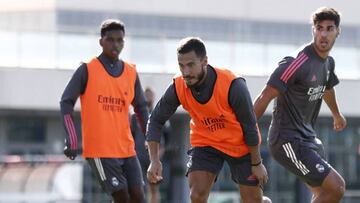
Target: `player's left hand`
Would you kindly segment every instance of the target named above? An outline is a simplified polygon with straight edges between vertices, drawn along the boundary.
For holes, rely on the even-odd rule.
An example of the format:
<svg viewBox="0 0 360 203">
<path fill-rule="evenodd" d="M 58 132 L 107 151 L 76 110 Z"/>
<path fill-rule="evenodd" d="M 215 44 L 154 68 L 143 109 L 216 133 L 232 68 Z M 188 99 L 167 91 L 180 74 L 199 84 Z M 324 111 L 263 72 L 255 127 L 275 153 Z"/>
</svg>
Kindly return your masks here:
<svg viewBox="0 0 360 203">
<path fill-rule="evenodd" d="M 345 118 L 341 113 L 337 116 L 335 116 L 333 117 L 334 121 L 334 130 L 337 132 L 341 131 L 345 128 L 347 123 Z"/>
<path fill-rule="evenodd" d="M 262 163 L 256 166 L 252 166 L 251 168 L 253 176 L 254 175 L 255 175 L 259 182 L 259 185 L 262 189 L 265 184 L 266 184 L 268 180 L 268 176 L 267 171 L 264 165 Z"/>
</svg>

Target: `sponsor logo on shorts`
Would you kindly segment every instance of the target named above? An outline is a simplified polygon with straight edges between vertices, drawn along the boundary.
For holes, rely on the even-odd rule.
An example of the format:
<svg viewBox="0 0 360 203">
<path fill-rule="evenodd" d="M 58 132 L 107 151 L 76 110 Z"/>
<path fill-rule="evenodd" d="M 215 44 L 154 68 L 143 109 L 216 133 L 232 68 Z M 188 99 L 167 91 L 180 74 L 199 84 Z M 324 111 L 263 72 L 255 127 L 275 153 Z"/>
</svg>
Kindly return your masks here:
<svg viewBox="0 0 360 203">
<path fill-rule="evenodd" d="M 322 164 L 316 164 L 316 169 L 317 167 L 318 172 L 323 173 L 325 168 Z"/>
<path fill-rule="evenodd" d="M 116 187 L 119 185 L 119 181 L 118 180 L 116 177 L 112 177 L 112 184 L 115 188 Z"/>
</svg>

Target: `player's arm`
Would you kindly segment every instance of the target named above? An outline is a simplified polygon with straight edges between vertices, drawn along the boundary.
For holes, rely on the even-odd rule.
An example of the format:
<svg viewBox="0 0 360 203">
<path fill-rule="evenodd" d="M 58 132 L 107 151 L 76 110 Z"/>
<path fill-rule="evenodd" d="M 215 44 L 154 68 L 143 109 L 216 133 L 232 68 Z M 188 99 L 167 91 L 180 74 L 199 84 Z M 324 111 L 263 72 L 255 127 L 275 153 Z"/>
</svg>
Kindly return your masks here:
<svg viewBox="0 0 360 203">
<path fill-rule="evenodd" d="M 141 83 L 137 73 L 136 77 L 135 86 L 135 94 L 134 98 L 132 102 L 133 107 L 136 114 L 136 117 L 138 121 L 139 125 L 142 130 L 142 131 L 145 135 L 146 127 L 149 115 L 144 94 Z"/>
<path fill-rule="evenodd" d="M 258 179 L 260 184 L 263 185 L 267 182 L 267 172 L 262 162 L 260 151 L 260 137 L 257 126 L 256 118 L 253 107 L 250 95 L 244 79 L 240 78 L 236 78 L 232 83 L 230 88 L 229 97 L 229 103 L 233 110 L 242 128 L 246 144 L 250 150 L 251 161 L 252 167 L 252 172 Z"/>
<path fill-rule="evenodd" d="M 87 81 L 88 74 L 86 64 L 84 63 L 75 71 L 72 77 L 68 83 L 61 97 L 60 106 L 64 128 L 66 132 L 65 143 L 64 154 L 69 158 L 73 160 L 76 156 L 79 148 L 78 143 L 78 139 L 74 123 L 73 114 L 75 104 L 79 96 L 85 92 Z"/>
<path fill-rule="evenodd" d="M 324 96 L 323 98 L 325 102 L 329 108 L 332 113 L 334 121 L 334 128 L 336 131 L 340 131 L 344 129 L 345 128 L 347 123 L 345 118 L 341 113 L 338 106 L 335 93 L 335 89 L 333 88 L 325 90 Z"/>
<path fill-rule="evenodd" d="M 275 97 L 279 96 L 280 92 L 276 89 L 269 85 L 266 85 L 259 95 L 256 98 L 254 104 L 254 109 L 256 116 L 257 120 L 259 120 L 261 118 L 269 104 Z"/>
<path fill-rule="evenodd" d="M 325 102 L 329 108 L 332 113 L 334 121 L 334 128 L 336 131 L 340 131 L 344 129 L 346 126 L 346 120 L 344 116 L 341 113 L 338 106 L 336 98 L 335 85 L 339 84 L 339 80 L 334 70 L 335 68 L 335 62 L 333 58 L 329 56 L 329 61 L 330 65 L 329 72 L 330 70 L 329 76 L 323 98 Z"/>
<path fill-rule="evenodd" d="M 151 161 L 147 172 L 147 177 L 150 182 L 155 183 L 162 180 L 162 166 L 160 160 L 160 142 L 162 133 L 162 129 L 165 123 L 175 112 L 180 103 L 176 94 L 175 87 L 172 83 L 167 89 L 165 93 L 156 105 L 149 118 L 146 134 L 146 138 L 148 142 L 149 156 Z"/>
</svg>

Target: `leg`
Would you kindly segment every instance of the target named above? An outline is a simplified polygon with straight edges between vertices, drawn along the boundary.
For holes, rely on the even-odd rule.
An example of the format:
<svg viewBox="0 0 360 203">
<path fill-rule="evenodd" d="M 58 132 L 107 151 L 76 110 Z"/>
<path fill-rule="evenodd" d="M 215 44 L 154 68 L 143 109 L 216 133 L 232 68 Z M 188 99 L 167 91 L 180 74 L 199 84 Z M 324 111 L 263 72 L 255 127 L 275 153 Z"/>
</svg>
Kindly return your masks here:
<svg viewBox="0 0 360 203">
<path fill-rule="evenodd" d="M 311 190 L 313 194 L 312 203 L 336 203 L 340 202 L 345 192 L 345 182 L 343 178 L 338 174 L 336 170 L 332 169 L 331 170 L 329 174 L 328 174 L 321 185 L 322 186 L 316 187 L 310 187 L 310 191 Z"/>
<path fill-rule="evenodd" d="M 143 203 L 145 198 L 144 189 L 144 183 L 140 164 L 138 159 L 135 155 L 134 157 L 130 157 L 126 159 L 125 158 L 125 162 L 123 166 L 124 173 L 126 178 L 128 182 L 128 187 L 130 199 L 130 203 Z"/>
<path fill-rule="evenodd" d="M 118 203 L 122 202 L 127 203 L 129 202 L 129 195 L 127 181 L 124 175 L 122 168 L 125 159 L 111 158 L 86 158 L 94 174 L 97 178 L 104 191 L 105 192 L 112 195 L 114 202 Z"/>
<path fill-rule="evenodd" d="M 263 194 L 262 190 L 259 186 L 255 186 L 239 185 L 241 200 L 241 202 L 246 203 L 262 203 L 263 198 Z"/>
<path fill-rule="evenodd" d="M 129 194 L 127 190 L 128 189 L 125 189 L 117 191 L 113 193 L 112 192 L 113 202 L 116 203 L 129 203 Z"/>
<path fill-rule="evenodd" d="M 150 203 L 160 203 L 160 199 L 159 186 L 158 184 L 153 184 L 149 183 L 148 187 L 149 189 L 150 199 Z"/>
<path fill-rule="evenodd" d="M 215 180 L 218 173 L 221 169 L 224 161 L 223 157 L 223 153 L 211 147 L 195 147 L 188 152 L 190 158 L 187 164 L 188 169 L 187 173 L 189 180 L 190 194 L 190 198 L 192 203 L 206 203 L 212 186 Z"/>
<path fill-rule="evenodd" d="M 233 157 L 226 155 L 226 160 L 230 168 L 231 172 L 232 180 L 239 185 L 240 194 L 241 198 L 241 202 L 248 203 L 271 203 L 270 199 L 266 197 L 263 197 L 263 192 L 261 188 L 258 184 L 260 183 L 253 174 L 252 176 L 250 154 L 240 157 Z"/>
<path fill-rule="evenodd" d="M 131 203 L 143 203 L 145 198 L 144 195 L 144 191 L 142 186 L 137 186 L 139 187 L 133 187 L 129 188 L 130 202 Z"/>
<path fill-rule="evenodd" d="M 190 192 L 190 198 L 192 203 L 206 203 L 213 183 L 214 183 L 216 176 L 216 174 L 210 172 L 204 171 L 193 171 L 188 173 Z"/>
</svg>

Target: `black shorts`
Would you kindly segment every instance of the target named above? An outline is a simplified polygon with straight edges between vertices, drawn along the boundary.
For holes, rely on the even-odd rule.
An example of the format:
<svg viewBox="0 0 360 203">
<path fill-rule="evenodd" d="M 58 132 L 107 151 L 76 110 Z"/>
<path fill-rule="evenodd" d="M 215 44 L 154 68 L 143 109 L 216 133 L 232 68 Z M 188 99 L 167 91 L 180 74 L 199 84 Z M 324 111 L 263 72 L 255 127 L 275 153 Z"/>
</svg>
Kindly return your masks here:
<svg viewBox="0 0 360 203">
<path fill-rule="evenodd" d="M 126 188 L 139 187 L 143 187 L 144 183 L 140 165 L 138 158 L 135 155 L 134 157 L 124 158 L 86 158 L 90 166 L 92 171 L 95 175 L 99 181 L 104 191 L 109 192 L 107 193 L 111 194 L 115 192 Z"/>
<path fill-rule="evenodd" d="M 208 146 L 204 147 L 194 147 L 188 151 L 189 159 L 187 166 L 187 174 L 193 171 L 207 171 L 218 175 L 223 166 L 225 160 L 229 166 L 231 171 L 232 179 L 235 183 L 243 185 L 254 186 L 258 185 L 258 181 L 254 175 L 252 175 L 251 168 L 251 163 L 250 154 L 240 157 L 232 157 L 212 147 Z"/>
<path fill-rule="evenodd" d="M 269 145 L 270 151 L 274 159 L 287 169 L 293 173 L 306 183 L 311 186 L 316 187 L 320 186 L 324 180 L 331 170 L 331 166 L 325 161 L 324 156 L 324 149 L 322 144 L 320 140 L 316 139 L 312 142 L 305 141 L 298 139 L 289 140 L 280 138 L 278 138 L 275 142 Z"/>
</svg>

